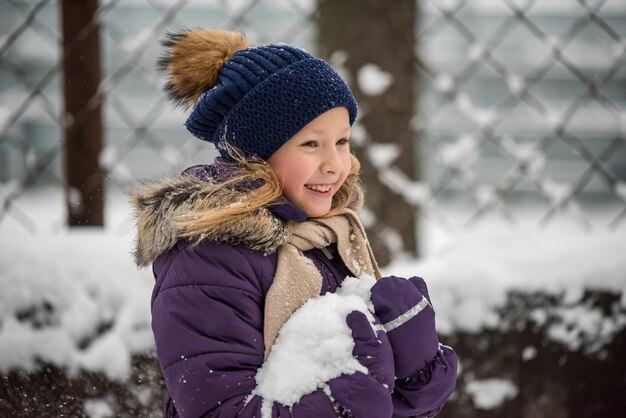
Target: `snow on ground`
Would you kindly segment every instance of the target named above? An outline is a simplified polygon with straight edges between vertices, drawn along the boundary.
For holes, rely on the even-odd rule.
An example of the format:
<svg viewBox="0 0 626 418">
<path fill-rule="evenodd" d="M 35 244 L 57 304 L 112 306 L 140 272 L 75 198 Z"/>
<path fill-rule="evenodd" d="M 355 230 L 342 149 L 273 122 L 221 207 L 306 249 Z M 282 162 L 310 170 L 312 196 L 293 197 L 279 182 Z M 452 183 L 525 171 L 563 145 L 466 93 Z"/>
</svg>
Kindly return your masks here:
<svg viewBox="0 0 626 418">
<path fill-rule="evenodd" d="M 9 216 L 0 223 L 0 340 L 0 373 L 15 367 L 30 370 L 37 368 L 37 358 L 64 367 L 73 373 L 79 370 L 102 371 L 111 378 L 123 379 L 129 375 L 131 354 L 151 350 L 154 344 L 150 326 L 149 302 L 153 281 L 149 271 L 135 269 L 130 252 L 132 237 L 113 228 L 103 230 L 87 228 L 70 231 L 57 231 L 56 226 L 63 217 L 48 192 L 18 201 L 19 211 L 26 211 L 41 228 L 34 235 Z"/>
<path fill-rule="evenodd" d="M 505 303 L 508 291 L 533 292 L 540 291 L 564 297 L 565 307 L 537 309 L 530 316 L 539 326 L 549 321 L 548 335 L 555 341 L 563 344 L 574 350 L 584 347 L 588 351 L 595 351 L 611 340 L 612 335 L 626 325 L 626 258 L 624 251 L 626 247 L 626 232 L 597 230 L 591 233 L 585 232 L 579 227 L 562 224 L 546 230 L 533 227 L 509 229 L 492 225 L 473 230 L 457 231 L 454 236 L 432 237 L 437 242 L 424 259 L 397 261 L 387 268 L 383 273 L 408 276 L 417 275 L 424 277 L 429 287 L 436 312 L 438 330 L 445 334 L 458 329 L 478 333 L 483 327 L 500 327 L 495 309 Z M 621 294 L 621 309 L 608 316 L 602 314 L 598 308 L 579 303 L 586 289 L 614 291 Z"/>
<path fill-rule="evenodd" d="M 33 237 L 18 237 L 2 233 L 0 267 L 0 370 L 4 372 L 15 366 L 30 370 L 36 367 L 35 358 L 40 358 L 55 364 L 67 366 L 71 372 L 81 368 L 95 371 L 102 370 L 112 378 L 125 378 L 130 370 L 130 354 L 148 350 L 154 345 L 149 323 L 149 303 L 152 280 L 134 268 L 130 257 L 128 240 L 120 236 L 92 230 Z"/>
<path fill-rule="evenodd" d="M 473 381 L 468 383 L 466 390 L 472 397 L 473 402 L 476 407 L 484 410 L 495 409 L 508 399 L 514 399 L 518 393 L 518 389 L 511 381 L 503 379 L 495 379 L 490 379 Z"/>
<path fill-rule="evenodd" d="M 123 196 L 112 196 L 107 205 L 106 216 L 107 227 L 103 230 L 86 228 L 69 231 L 61 229 L 64 217 L 59 191 L 48 191 L 28 194 L 16 202 L 14 209 L 0 221 L 0 373 L 16 367 L 31 370 L 37 367 L 37 358 L 65 367 L 71 372 L 81 369 L 103 371 L 112 378 L 125 378 L 130 370 L 130 356 L 153 348 L 149 307 L 153 281 L 150 269 L 138 270 L 133 264 L 131 254 L 132 241 L 130 209 Z M 610 340 L 611 336 L 626 325 L 626 256 L 626 230 L 611 231 L 596 229 L 589 233 L 575 225 L 554 223 L 544 230 L 532 225 L 512 228 L 485 221 L 471 229 L 450 232 L 427 223 L 423 225 L 424 258 L 398 260 L 382 272 L 407 277 L 414 275 L 423 276 L 429 285 L 440 333 L 449 333 L 457 329 L 478 332 L 485 327 L 499 326 L 495 309 L 504 303 L 509 290 L 542 291 L 564 296 L 568 306 L 532 312 L 532 319 L 540 324 L 555 316 L 562 321 L 550 321 L 549 334 L 553 340 L 575 350 L 581 347 L 594 351 Z M 607 316 L 591 306 L 578 304 L 586 288 L 621 291 L 621 308 Z M 532 357 L 531 346 L 524 354 Z"/>
</svg>

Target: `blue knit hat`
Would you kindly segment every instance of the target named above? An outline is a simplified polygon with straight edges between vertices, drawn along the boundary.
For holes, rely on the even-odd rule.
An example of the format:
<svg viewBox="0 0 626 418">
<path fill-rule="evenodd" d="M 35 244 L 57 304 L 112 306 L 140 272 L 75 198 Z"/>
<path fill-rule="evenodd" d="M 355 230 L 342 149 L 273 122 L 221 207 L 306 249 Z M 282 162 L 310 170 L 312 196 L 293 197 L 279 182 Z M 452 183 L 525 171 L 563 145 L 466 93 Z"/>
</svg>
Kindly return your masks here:
<svg viewBox="0 0 626 418">
<path fill-rule="evenodd" d="M 337 107 L 345 107 L 349 113 L 350 124 L 354 123 L 357 112 L 357 106 L 354 96 L 345 82 L 330 65 L 299 48 L 283 44 L 275 44 L 258 47 L 248 47 L 244 42 L 240 48 L 231 42 L 226 48 L 223 37 L 241 36 L 232 32 L 205 30 L 170 36 L 170 43 L 165 45 L 185 50 L 180 59 L 190 59 L 194 50 L 198 52 L 195 64 L 207 57 L 207 49 L 230 48 L 230 52 L 217 54 L 217 66 L 214 61 L 206 66 L 217 71 L 214 84 L 211 80 L 197 88 L 205 88 L 199 96 L 185 125 L 192 134 L 200 139 L 214 143 L 223 157 L 229 157 L 225 142 L 237 148 L 245 154 L 267 159 L 304 126 L 323 113 Z M 171 98 L 181 103 L 193 97 L 181 93 L 182 76 L 176 79 L 175 53 L 162 59 L 161 65 L 170 71 L 171 77 L 167 87 Z M 198 35 L 193 43 L 180 43 L 191 35 Z M 215 54 L 208 58 L 216 61 Z M 188 81 L 194 74 L 187 74 Z M 187 88 L 196 94 L 198 90 Z M 178 73 L 186 71 L 184 66 Z"/>
</svg>

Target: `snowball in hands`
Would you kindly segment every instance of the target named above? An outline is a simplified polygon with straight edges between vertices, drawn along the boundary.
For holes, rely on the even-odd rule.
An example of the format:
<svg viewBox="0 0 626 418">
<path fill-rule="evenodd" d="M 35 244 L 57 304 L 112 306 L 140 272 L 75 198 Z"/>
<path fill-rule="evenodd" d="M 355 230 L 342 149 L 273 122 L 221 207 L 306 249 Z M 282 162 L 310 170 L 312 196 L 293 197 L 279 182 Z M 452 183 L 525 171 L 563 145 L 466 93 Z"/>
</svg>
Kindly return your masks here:
<svg viewBox="0 0 626 418">
<path fill-rule="evenodd" d="M 264 365 L 260 368 L 256 376 L 257 386 L 253 394 L 263 397 L 262 417 L 270 417 L 273 401 L 290 407 L 304 396 L 320 388 L 325 389 L 328 381 L 343 374 L 352 374 L 358 371 L 368 374 L 367 370 L 352 354 L 354 343 L 350 329 L 346 323 L 346 315 L 355 310 L 363 312 L 373 325 L 374 318 L 371 313 L 370 290 L 376 280 L 370 276 L 364 276 L 359 279 L 347 277 L 336 293 L 329 293 L 310 300 L 292 314 L 281 330 Z"/>
</svg>

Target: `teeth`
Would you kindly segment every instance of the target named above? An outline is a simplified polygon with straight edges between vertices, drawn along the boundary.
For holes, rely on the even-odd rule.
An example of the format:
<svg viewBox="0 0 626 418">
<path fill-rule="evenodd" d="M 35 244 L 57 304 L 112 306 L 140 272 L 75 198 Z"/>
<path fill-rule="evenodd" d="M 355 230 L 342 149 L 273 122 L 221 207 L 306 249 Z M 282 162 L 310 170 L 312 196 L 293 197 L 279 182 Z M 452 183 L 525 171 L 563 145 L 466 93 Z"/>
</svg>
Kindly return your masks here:
<svg viewBox="0 0 626 418">
<path fill-rule="evenodd" d="M 306 187 L 312 190 L 320 192 L 325 192 L 329 191 L 332 187 L 332 185 L 306 185 Z"/>
</svg>

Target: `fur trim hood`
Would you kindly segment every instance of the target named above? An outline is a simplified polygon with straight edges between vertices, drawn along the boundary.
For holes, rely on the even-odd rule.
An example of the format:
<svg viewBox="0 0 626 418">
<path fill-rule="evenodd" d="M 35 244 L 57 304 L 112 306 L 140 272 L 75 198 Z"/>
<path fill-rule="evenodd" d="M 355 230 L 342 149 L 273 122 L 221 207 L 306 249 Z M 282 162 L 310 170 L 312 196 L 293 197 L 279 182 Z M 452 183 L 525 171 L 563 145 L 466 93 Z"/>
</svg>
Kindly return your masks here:
<svg viewBox="0 0 626 418">
<path fill-rule="evenodd" d="M 176 225 L 176 219 L 183 214 L 187 215 L 213 208 L 221 208 L 238 201 L 240 197 L 239 191 L 221 187 L 210 179 L 206 180 L 193 175 L 184 175 L 178 178 L 166 179 L 139 187 L 131 196 L 131 203 L 134 208 L 137 227 L 136 245 L 134 251 L 135 263 L 141 267 L 148 266 L 163 252 L 173 247 L 177 241 L 184 238 Z M 252 249 L 268 253 L 276 252 L 277 248 L 285 243 L 288 237 L 287 222 L 276 215 L 266 208 L 261 208 L 240 219 L 223 222 L 216 231 L 189 238 L 193 243 L 208 239 L 233 245 L 242 244 Z"/>
</svg>

